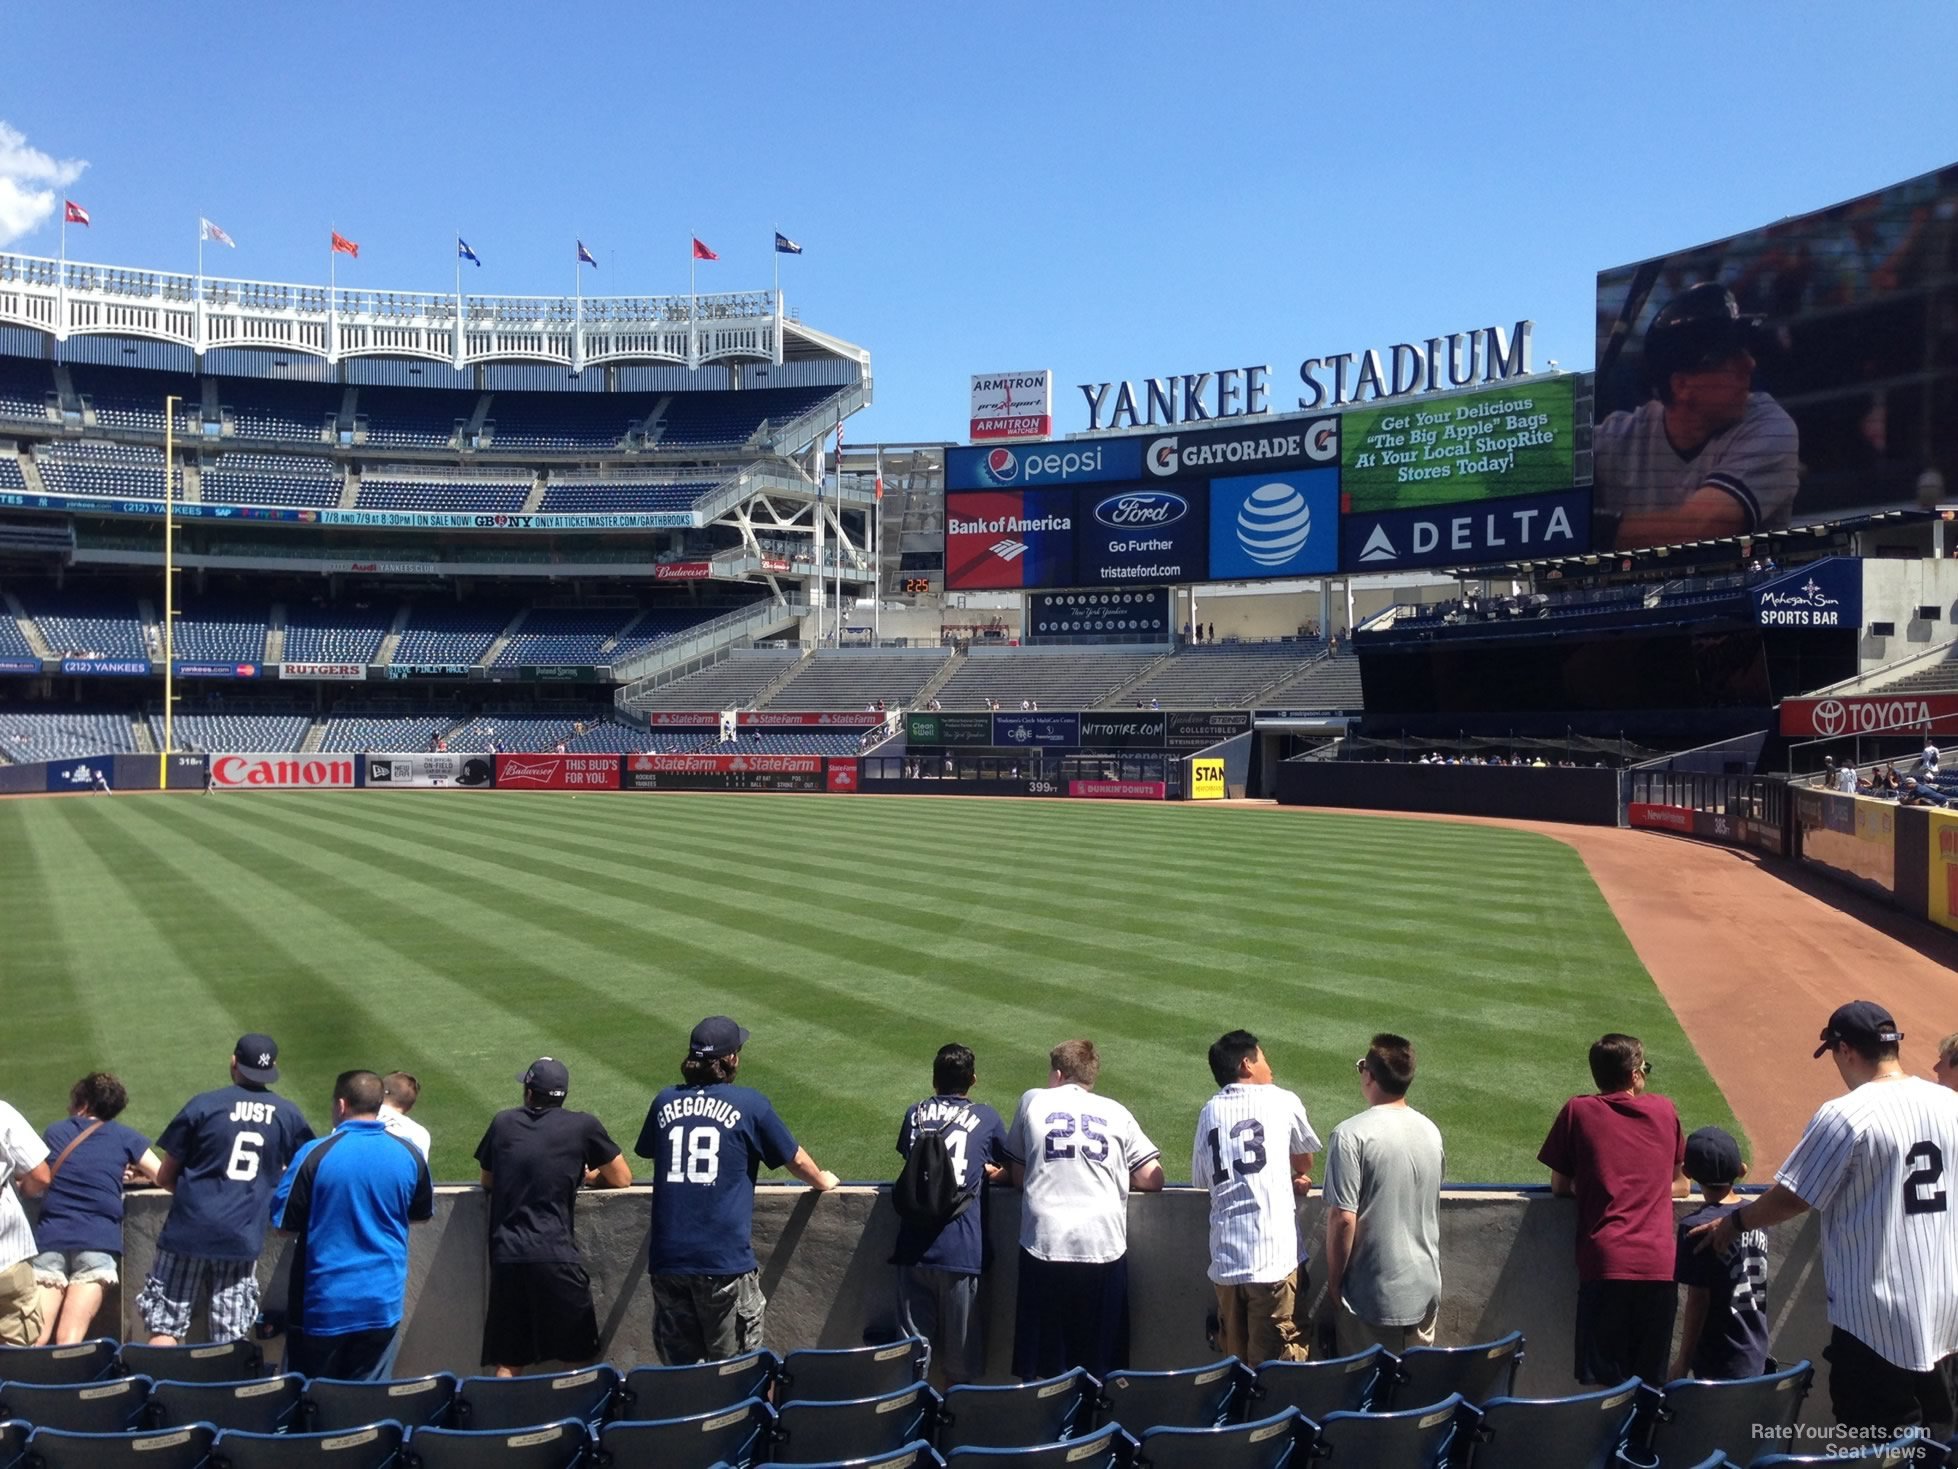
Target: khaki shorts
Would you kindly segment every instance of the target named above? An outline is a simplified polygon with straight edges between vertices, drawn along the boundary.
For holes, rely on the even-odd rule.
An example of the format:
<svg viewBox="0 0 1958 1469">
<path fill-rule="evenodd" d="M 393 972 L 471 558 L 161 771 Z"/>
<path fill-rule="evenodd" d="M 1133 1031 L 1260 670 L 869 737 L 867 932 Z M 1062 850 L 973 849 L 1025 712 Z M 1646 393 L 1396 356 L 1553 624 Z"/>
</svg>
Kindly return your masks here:
<svg viewBox="0 0 1958 1469">
<path fill-rule="evenodd" d="M 1297 1270 L 1278 1282 L 1214 1286 L 1218 1306 L 1220 1350 L 1253 1367 L 1265 1361 L 1302 1361 L 1308 1358 L 1308 1347 L 1295 1322 L 1298 1276 Z"/>
<path fill-rule="evenodd" d="M 1341 1301 L 1335 1313 L 1336 1350 L 1340 1356 L 1352 1356 L 1378 1345 L 1397 1355 L 1409 1348 L 1431 1346 L 1435 1343 L 1439 1301 L 1431 1303 L 1421 1322 L 1408 1325 L 1376 1325 L 1363 1321 Z"/>
<path fill-rule="evenodd" d="M 31 1260 L 24 1259 L 0 1272 L 0 1344 L 15 1346 L 32 1346 L 40 1338 L 43 1322 L 39 1292 Z"/>
</svg>

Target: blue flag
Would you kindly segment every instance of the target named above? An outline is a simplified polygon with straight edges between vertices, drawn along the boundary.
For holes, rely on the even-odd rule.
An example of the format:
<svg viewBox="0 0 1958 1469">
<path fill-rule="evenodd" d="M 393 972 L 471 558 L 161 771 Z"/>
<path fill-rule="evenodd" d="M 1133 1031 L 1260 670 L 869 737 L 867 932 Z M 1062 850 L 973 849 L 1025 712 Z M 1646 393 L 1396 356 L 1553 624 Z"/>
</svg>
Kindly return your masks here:
<svg viewBox="0 0 1958 1469">
<path fill-rule="evenodd" d="M 457 242 L 459 258 L 468 260 L 480 268 L 482 262 L 465 240 L 458 236 Z"/>
<path fill-rule="evenodd" d="M 803 253 L 803 247 L 777 231 L 774 237 L 774 248 L 777 253 L 782 253 L 796 255 Z"/>
<path fill-rule="evenodd" d="M 580 240 L 577 244 L 577 261 L 582 264 L 590 264 L 595 268 L 599 265 L 595 258 Z"/>
</svg>

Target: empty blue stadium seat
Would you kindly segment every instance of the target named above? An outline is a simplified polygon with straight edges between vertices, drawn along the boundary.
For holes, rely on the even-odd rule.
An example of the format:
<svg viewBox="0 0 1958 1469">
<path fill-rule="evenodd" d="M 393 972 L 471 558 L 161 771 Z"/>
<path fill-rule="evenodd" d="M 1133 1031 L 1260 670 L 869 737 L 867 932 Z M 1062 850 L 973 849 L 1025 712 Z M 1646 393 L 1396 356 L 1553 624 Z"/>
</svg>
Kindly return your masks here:
<svg viewBox="0 0 1958 1469">
<path fill-rule="evenodd" d="M 1513 1331 L 1493 1341 L 1457 1347 L 1415 1347 L 1402 1354 L 1392 1371 L 1392 1406 L 1412 1406 L 1435 1402 L 1455 1392 L 1472 1404 L 1511 1393 L 1527 1345 L 1522 1333 Z"/>
<path fill-rule="evenodd" d="M 410 1429 L 448 1425 L 459 1382 L 453 1374 L 439 1373 L 413 1378 L 373 1382 L 313 1378 L 306 1384 L 300 1419 L 308 1431 L 341 1431 L 383 1420 L 393 1420 Z"/>
<path fill-rule="evenodd" d="M 283 1376 L 224 1383 L 155 1381 L 144 1415 L 151 1427 L 170 1427 L 202 1422 L 217 1428 L 270 1434 L 285 1430 L 298 1417 L 305 1380 L 294 1373 Z"/>
<path fill-rule="evenodd" d="M 213 1449 L 213 1469 L 389 1469 L 401 1452 L 405 1430 L 395 1421 L 369 1423 L 348 1431 L 263 1434 L 234 1431 L 220 1431 Z"/>
<path fill-rule="evenodd" d="M 1458 1393 L 1433 1404 L 1381 1413 L 1330 1412 L 1319 1424 L 1318 1452 L 1340 1463 L 1364 1464 L 1370 1469 L 1439 1469 L 1449 1461 L 1450 1451 L 1465 1417 L 1472 1424 L 1473 1412 L 1463 1415 L 1464 1401 Z"/>
<path fill-rule="evenodd" d="M 1253 1377 L 1234 1356 L 1199 1367 L 1172 1371 L 1133 1371 L 1125 1369 L 1110 1372 L 1103 1384 L 1101 1409 L 1104 1420 L 1118 1422 L 1131 1436 L 1140 1439 L 1148 1430 L 1159 1427 L 1212 1427 L 1226 1422 L 1235 1401 L 1249 1386 Z"/>
<path fill-rule="evenodd" d="M 618 1412 L 619 1418 L 651 1421 L 687 1418 L 724 1411 L 750 1398 L 766 1400 L 780 1363 L 773 1353 L 762 1349 L 734 1358 L 676 1366 L 643 1366 L 632 1369 L 623 1379 Z"/>
<path fill-rule="evenodd" d="M 19 1419 L 42 1428 L 85 1434 L 120 1434 L 140 1426 L 152 1383 L 148 1377 L 135 1375 L 77 1384 L 35 1385 L 0 1381 L 0 1419 Z"/>
<path fill-rule="evenodd" d="M 1667 1469 L 1696 1464 L 1712 1451 L 1746 1452 L 1762 1440 L 1760 1429 L 1772 1430 L 1796 1423 L 1814 1378 L 1811 1364 L 1806 1360 L 1774 1373 L 1734 1381 L 1676 1380 L 1659 1389 L 1648 1384 L 1641 1388 L 1639 1421 L 1635 1426 L 1626 1457 L 1649 1469 Z"/>
<path fill-rule="evenodd" d="M 1160 1427 L 1142 1434 L 1136 1462 L 1154 1469 L 1284 1469 L 1296 1459 L 1300 1464 L 1310 1457 L 1318 1437 L 1317 1426 L 1289 1407 L 1280 1413 L 1253 1422 L 1204 1428 Z"/>
<path fill-rule="evenodd" d="M 795 1400 L 780 1404 L 770 1462 L 811 1464 L 894 1451 L 920 1439 L 928 1439 L 940 1399 L 930 1386 L 920 1382 L 881 1395 L 851 1400 Z"/>
<path fill-rule="evenodd" d="M 923 1380 L 927 1348 L 920 1339 L 913 1337 L 892 1342 L 847 1349 L 805 1349 L 786 1354 L 777 1373 L 777 1402 L 785 1403 L 809 1400 L 834 1401 L 875 1397 Z"/>
<path fill-rule="evenodd" d="M 462 1380 L 452 1412 L 458 1426 L 469 1429 L 512 1429 L 525 1425 L 573 1418 L 595 1426 L 608 1416 L 620 1386 L 619 1374 L 611 1366 L 602 1364 L 573 1371 L 507 1377 L 473 1376 Z"/>
<path fill-rule="evenodd" d="M 36 1347 L 0 1346 L 0 1382 L 18 1382 L 30 1384 L 68 1384 L 92 1381 L 107 1377 L 117 1362 L 118 1343 L 111 1339 L 101 1338 L 70 1345 L 52 1345 Z"/>
<path fill-rule="evenodd" d="M 627 1469 L 631 1466 L 669 1464 L 725 1465 L 730 1469 L 745 1469 L 766 1459 L 775 1424 L 776 1412 L 756 1396 L 730 1406 L 694 1415 L 654 1420 L 635 1418 L 614 1420 L 599 1429 L 598 1444 L 602 1459 Z"/>
<path fill-rule="evenodd" d="M 1480 1469 L 1531 1469 L 1538 1464 L 1555 1463 L 1562 1469 L 1610 1469 L 1626 1441 L 1639 1406 L 1639 1380 L 1634 1378 L 1611 1388 L 1559 1399 L 1492 1398 L 1483 1404 L 1473 1431 L 1475 1464 Z"/>
<path fill-rule="evenodd" d="M 575 1419 L 535 1424 L 515 1431 L 425 1428 L 410 1431 L 405 1452 L 408 1463 L 418 1469 L 570 1469 L 584 1458 L 593 1441 L 588 1425 Z"/>
<path fill-rule="evenodd" d="M 193 1382 L 236 1382 L 262 1376 L 263 1352 L 255 1341 L 244 1339 L 226 1342 L 183 1344 L 164 1346 L 133 1342 L 123 1344 L 118 1356 L 125 1371 L 142 1374 L 154 1381 Z"/>
<path fill-rule="evenodd" d="M 36 1469 L 199 1469 L 210 1456 L 215 1436 L 211 1427 L 200 1425 L 146 1432 L 79 1432 L 37 1425 L 27 1442 L 25 1461 Z"/>
<path fill-rule="evenodd" d="M 1078 1368 L 1058 1377 L 1006 1386 L 955 1385 L 946 1391 L 935 1442 L 942 1451 L 974 1446 L 1011 1447 L 1040 1445 L 1070 1438 L 1091 1424 L 1101 1387 L 1085 1369 Z"/>
<path fill-rule="evenodd" d="M 807 1467 L 807 1469 L 928 1469 L 943 1469 L 944 1462 L 928 1442 L 918 1440 L 890 1451 L 866 1456 L 835 1460 Z"/>
<path fill-rule="evenodd" d="M 1129 1464 L 1135 1443 L 1118 1425 L 1108 1424 L 1097 1430 L 1064 1441 L 1022 1448 L 967 1446 L 950 1450 L 945 1458 L 950 1469 L 1121 1469 Z"/>
<path fill-rule="evenodd" d="M 1348 1357 L 1295 1362 L 1273 1361 L 1260 1364 L 1247 1393 L 1250 1412 L 1262 1418 L 1285 1407 L 1295 1407 L 1305 1416 L 1316 1421 L 1332 1411 L 1364 1411 L 1373 1405 L 1373 1394 L 1381 1372 L 1391 1370 L 1395 1360 L 1378 1345 Z"/>
</svg>

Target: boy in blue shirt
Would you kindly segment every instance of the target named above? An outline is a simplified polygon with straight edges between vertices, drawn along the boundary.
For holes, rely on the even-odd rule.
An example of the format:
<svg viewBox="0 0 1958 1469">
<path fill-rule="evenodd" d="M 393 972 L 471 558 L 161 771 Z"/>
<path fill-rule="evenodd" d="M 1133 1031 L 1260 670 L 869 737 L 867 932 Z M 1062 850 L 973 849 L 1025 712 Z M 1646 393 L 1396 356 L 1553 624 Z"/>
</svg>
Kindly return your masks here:
<svg viewBox="0 0 1958 1469">
<path fill-rule="evenodd" d="M 1716 1223 L 1742 1206 L 1734 1186 L 1747 1172 L 1734 1137 L 1718 1127 L 1705 1127 L 1688 1137 L 1683 1171 L 1699 1187 L 1706 1203 L 1679 1223 L 1675 1280 L 1686 1287 L 1679 1354 L 1671 1376 L 1731 1381 L 1764 1373 L 1769 1349 L 1766 1311 L 1767 1237 L 1764 1230 L 1744 1230 L 1725 1257 L 1699 1248 L 1690 1231 Z"/>
</svg>

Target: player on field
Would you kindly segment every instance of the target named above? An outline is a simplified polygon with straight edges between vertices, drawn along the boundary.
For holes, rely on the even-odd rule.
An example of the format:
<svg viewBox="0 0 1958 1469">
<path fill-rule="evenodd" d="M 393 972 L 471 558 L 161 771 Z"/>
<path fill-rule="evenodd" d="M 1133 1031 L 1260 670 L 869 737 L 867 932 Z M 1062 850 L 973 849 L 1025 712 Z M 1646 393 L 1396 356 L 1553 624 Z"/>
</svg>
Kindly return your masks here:
<svg viewBox="0 0 1958 1469">
<path fill-rule="evenodd" d="M 568 1067 L 554 1058 L 541 1057 L 522 1074 L 523 1106 L 497 1113 L 476 1150 L 481 1183 L 489 1195 L 489 1289 L 481 1360 L 503 1378 L 541 1361 L 583 1364 L 597 1358 L 600 1343 L 589 1281 L 575 1238 L 574 1203 L 579 1187 L 625 1188 L 631 1184 L 630 1166 L 597 1117 L 564 1107 L 569 1087 Z"/>
<path fill-rule="evenodd" d="M 939 1218 L 902 1217 L 890 1263 L 896 1266 L 896 1313 L 899 1332 L 928 1342 L 928 1366 L 938 1367 L 938 1380 L 947 1385 L 974 1382 L 983 1369 L 985 1353 L 978 1294 L 980 1274 L 991 1257 L 983 1220 L 985 1185 L 1005 1175 L 1005 1126 L 995 1109 L 968 1096 L 977 1076 L 973 1051 L 956 1043 L 940 1048 L 933 1065 L 933 1094 L 908 1108 L 897 1138 L 897 1150 L 906 1160 L 905 1178 L 921 1137 L 938 1138 L 949 1166 L 947 1212 Z M 908 1191 L 894 1187 L 894 1201 Z"/>
<path fill-rule="evenodd" d="M 1022 1095 L 1007 1141 L 1010 1181 L 1023 1190 L 1013 1372 L 1024 1380 L 1054 1376 L 1080 1365 L 1098 1378 L 1126 1363 L 1128 1326 L 1127 1203 L 1130 1190 L 1160 1191 L 1164 1181 L 1159 1152 L 1124 1105 L 1093 1093 L 1101 1061 L 1092 1040 L 1067 1040 L 1051 1050 L 1048 1083 Z"/>
<path fill-rule="evenodd" d="M 1941 1438 L 1952 1426 L 1951 1379 L 1958 1348 L 1958 1213 L 1952 1212 L 1953 1169 L 1958 1166 L 1958 1093 L 1905 1073 L 1898 1057 L 1902 1034 L 1884 1007 L 1861 999 L 1839 1007 L 1830 1017 L 1814 1056 L 1830 1055 L 1848 1092 L 1820 1106 L 1766 1194 L 1695 1232 L 1702 1247 L 1724 1256 L 1745 1231 L 1769 1229 L 1812 1208 L 1821 1213 L 1823 1259 L 1828 1301 L 1831 1406 L 1839 1425 L 1892 1432 L 1923 1425 Z"/>
<path fill-rule="evenodd" d="M 1327 1209 L 1327 1310 L 1333 1321 L 1337 1354 L 1350 1356 L 1378 1343 L 1397 1355 L 1408 1347 L 1434 1345 L 1441 1283 L 1438 1212 L 1445 1157 L 1442 1135 L 1429 1118 L 1407 1105 L 1406 1096 L 1416 1073 L 1413 1043 L 1396 1034 L 1376 1034 L 1355 1067 L 1368 1109 L 1334 1127 L 1327 1152 L 1324 1192 Z"/>
<path fill-rule="evenodd" d="M 753 1191 L 760 1167 L 786 1168 L 818 1191 L 834 1189 L 839 1181 L 800 1147 L 765 1095 L 734 1083 L 749 1032 L 724 1015 L 702 1020 L 692 1031 L 679 1085 L 668 1086 L 655 1096 L 636 1144 L 637 1155 L 654 1161 L 649 1267 L 654 1304 L 654 1345 L 665 1365 L 681 1365 L 742 1355 L 762 1345 L 766 1307 L 752 1241 Z"/>
<path fill-rule="evenodd" d="M 1217 1300 L 1220 1349 L 1248 1364 L 1272 1360 L 1303 1361 L 1309 1354 L 1294 1320 L 1301 1274 L 1297 1200 L 1309 1191 L 1314 1156 L 1322 1146 L 1296 1093 L 1274 1085 L 1272 1069 L 1255 1035 L 1241 1029 L 1224 1034 L 1208 1049 L 1209 1068 L 1220 1089 L 1203 1107 L 1198 1118 L 1192 1158 L 1192 1182 L 1209 1191 L 1209 1275 Z"/>
<path fill-rule="evenodd" d="M 251 1334 L 259 1313 L 259 1287 L 255 1272 L 269 1222 L 274 1191 L 294 1154 L 315 1135 L 296 1104 L 268 1090 L 278 1078 L 278 1046 L 269 1036 L 253 1033 L 239 1038 L 230 1065 L 232 1085 L 191 1098 L 158 1139 L 158 1186 L 175 1193 L 149 1275 L 135 1305 L 154 1345 L 175 1345 L 188 1334 L 198 1301 L 208 1292 L 212 1340 L 239 1340 Z"/>
</svg>

